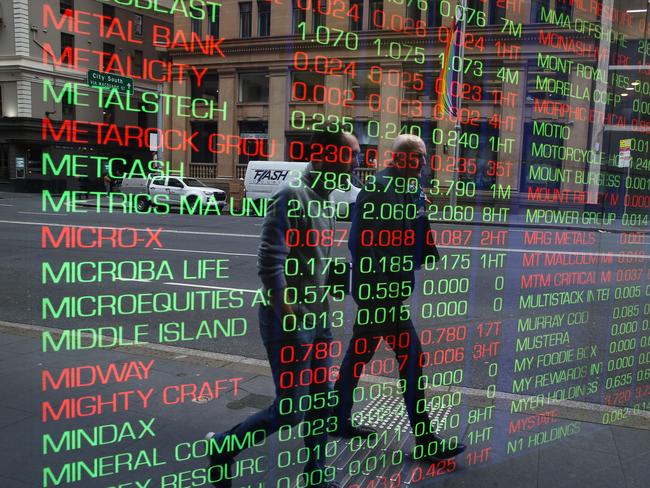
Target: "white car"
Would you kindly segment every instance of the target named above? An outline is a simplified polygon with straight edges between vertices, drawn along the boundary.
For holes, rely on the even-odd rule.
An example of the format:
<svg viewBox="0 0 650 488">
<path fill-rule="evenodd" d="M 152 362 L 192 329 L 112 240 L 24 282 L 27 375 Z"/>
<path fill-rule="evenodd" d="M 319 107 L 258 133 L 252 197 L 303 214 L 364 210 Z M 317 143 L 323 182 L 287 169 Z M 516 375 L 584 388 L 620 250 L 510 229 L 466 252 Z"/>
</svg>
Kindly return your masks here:
<svg viewBox="0 0 650 488">
<path fill-rule="evenodd" d="M 182 206 L 187 209 L 194 209 L 198 207 L 218 207 L 221 212 L 227 203 L 227 195 L 223 190 L 207 186 L 197 179 L 188 177 L 153 175 L 146 179 L 140 178 L 125 179 L 121 186 L 121 191 L 125 193 L 134 193 L 147 194 L 150 198 L 138 200 L 139 210 L 143 211 L 153 202 L 163 202 L 174 207 Z"/>
</svg>

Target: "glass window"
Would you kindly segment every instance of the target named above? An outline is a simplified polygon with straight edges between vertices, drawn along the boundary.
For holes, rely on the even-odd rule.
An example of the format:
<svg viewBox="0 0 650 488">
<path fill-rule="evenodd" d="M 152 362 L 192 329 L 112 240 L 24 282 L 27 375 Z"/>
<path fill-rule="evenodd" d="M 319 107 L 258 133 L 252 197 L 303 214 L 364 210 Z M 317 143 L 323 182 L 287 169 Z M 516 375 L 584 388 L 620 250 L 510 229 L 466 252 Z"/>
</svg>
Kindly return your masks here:
<svg viewBox="0 0 650 488">
<path fill-rule="evenodd" d="M 542 23 L 542 14 L 543 10 L 548 11 L 550 7 L 550 0 L 532 0 L 531 5 L 531 18 L 532 22 L 537 23 Z"/>
<path fill-rule="evenodd" d="M 502 90 L 502 81 L 497 76 L 499 67 L 494 67 L 486 61 L 482 72 L 479 77 L 475 72 L 471 71 L 464 75 L 463 82 L 472 85 L 465 96 L 469 101 L 462 100 L 464 104 L 483 100 L 487 101 L 494 100 L 494 91 Z M 518 69 L 513 67 L 511 70 L 512 72 L 519 71 Z"/>
<path fill-rule="evenodd" d="M 154 185 L 163 186 L 164 184 L 164 178 L 159 177 L 152 179 L 152 184 Z"/>
<path fill-rule="evenodd" d="M 115 17 L 115 7 L 111 5 L 103 4 L 102 7 L 102 13 L 103 17 L 102 19 L 104 31 L 108 30 L 109 26 L 111 22 Z"/>
<path fill-rule="evenodd" d="M 569 78 L 569 74 L 561 71 L 555 71 L 538 67 L 536 62 L 531 62 L 528 67 L 527 88 L 527 101 L 532 102 L 536 99 L 543 100 L 565 100 L 566 96 L 564 90 L 556 90 L 557 82 L 568 82 Z"/>
<path fill-rule="evenodd" d="M 135 14 L 134 17 L 135 31 L 135 35 L 138 36 L 142 36 L 143 34 L 143 16 L 139 14 Z"/>
<path fill-rule="evenodd" d="M 182 188 L 184 187 L 183 183 L 179 180 L 175 178 L 169 178 L 168 181 L 167 186 L 173 187 Z"/>
<path fill-rule="evenodd" d="M 138 126 L 144 128 L 150 128 L 149 123 L 150 119 L 150 115 L 149 113 L 144 111 L 143 109 L 144 105 L 142 102 L 139 102 L 138 119 Z"/>
<path fill-rule="evenodd" d="M 467 0 L 466 5 L 469 8 L 482 12 L 484 11 L 483 4 L 484 6 L 484 0 Z M 492 3 L 496 3 L 496 0 L 492 0 Z"/>
<path fill-rule="evenodd" d="M 68 15 L 68 14 L 72 14 L 72 12 L 74 9 L 74 0 L 60 0 L 60 13 Z"/>
<path fill-rule="evenodd" d="M 460 154 L 462 157 L 476 159 L 476 173 L 462 172 L 459 173 L 459 180 L 468 182 L 469 181 L 475 182 L 477 190 L 490 190 L 492 185 L 496 183 L 496 177 L 489 172 L 489 161 L 494 161 L 498 160 L 498 152 L 494 150 L 490 142 L 490 138 L 496 138 L 499 134 L 498 129 L 493 127 L 487 122 L 480 122 L 478 127 L 468 125 L 463 128 L 461 132 L 469 134 L 468 139 L 478 138 L 477 148 L 461 147 Z"/>
<path fill-rule="evenodd" d="M 291 100 L 294 101 L 313 102 L 315 95 L 318 100 L 322 99 L 324 84 L 324 75 L 315 73 L 305 72 L 292 72 Z M 322 87 L 316 89 L 316 94 L 314 87 L 318 86 Z"/>
<path fill-rule="evenodd" d="M 74 103 L 70 103 L 67 96 L 62 98 L 62 120 L 75 120 L 75 107 Z"/>
<path fill-rule="evenodd" d="M 367 100 L 371 94 L 380 94 L 381 81 L 376 75 L 371 77 L 370 69 L 367 68 L 357 69 L 356 77 L 352 82 L 351 87 L 354 92 L 356 100 Z"/>
<path fill-rule="evenodd" d="M 557 14 L 565 14 L 571 17 L 573 8 L 573 0 L 555 0 L 555 10 Z"/>
<path fill-rule="evenodd" d="M 533 149 L 536 145 L 551 144 L 560 146 L 564 146 L 564 142 L 561 138 L 555 137 L 547 137 L 543 135 L 535 135 L 533 128 L 536 121 L 524 123 L 524 131 L 523 135 L 524 139 L 522 152 L 521 179 L 520 191 L 526 191 L 531 187 L 533 191 L 537 188 L 541 187 L 551 189 L 555 189 L 560 187 L 560 181 L 544 180 L 539 179 L 538 174 L 549 171 L 555 171 L 562 168 L 562 160 L 560 159 L 533 157 Z"/>
<path fill-rule="evenodd" d="M 143 61 L 143 52 L 140 50 L 134 50 L 133 59 L 133 71 L 135 75 L 142 75 Z"/>
<path fill-rule="evenodd" d="M 369 168 L 377 168 L 379 156 L 377 150 L 380 138 L 369 135 L 375 133 L 376 127 L 369 129 L 369 122 L 363 121 L 357 121 L 353 132 L 357 138 L 360 146 L 360 159 L 352 179 L 355 186 L 363 186 L 364 175 L 363 171 Z M 372 121 L 372 125 L 377 126 L 376 122 Z"/>
<path fill-rule="evenodd" d="M 492 1 L 489 5 L 489 23 L 498 25 L 499 24 L 505 24 L 503 18 L 508 18 L 507 9 L 506 11 L 505 3 L 501 7 L 496 1 Z"/>
<path fill-rule="evenodd" d="M 217 72 L 208 72 L 203 76 L 201 86 L 198 85 L 196 76 L 191 75 L 191 96 L 194 98 L 212 98 L 218 100 L 219 88 L 219 78 Z"/>
<path fill-rule="evenodd" d="M 245 150 L 240 153 L 238 163 L 240 165 L 247 165 L 251 159 L 264 160 L 268 160 L 268 124 L 265 122 L 251 121 L 241 121 L 239 124 L 239 136 L 245 146 Z M 253 154 L 257 154 L 254 156 L 249 156 Z"/>
<path fill-rule="evenodd" d="M 200 19 L 192 18 L 191 23 L 191 28 L 192 32 L 197 34 L 200 37 L 202 37 L 202 19 Z"/>
<path fill-rule="evenodd" d="M 74 36 L 70 34 L 65 33 L 61 33 L 60 35 L 61 41 L 61 54 L 63 55 L 68 49 L 68 48 L 72 50 L 74 49 Z"/>
<path fill-rule="evenodd" d="M 252 27 L 252 2 L 242 2 L 239 4 L 240 14 L 240 38 L 247 38 L 251 37 Z"/>
<path fill-rule="evenodd" d="M 268 102 L 269 90 L 269 83 L 268 74 L 261 72 L 256 72 L 252 73 L 241 73 L 239 76 L 240 84 L 239 97 L 239 101 L 244 103 L 248 102 L 253 103 Z"/>
<path fill-rule="evenodd" d="M 368 30 L 376 30 L 379 26 L 383 24 L 383 0 L 370 0 L 369 5 Z"/>
<path fill-rule="evenodd" d="M 271 13 L 271 5 L 269 0 L 258 1 L 258 36 L 265 37 L 270 35 Z"/>
<path fill-rule="evenodd" d="M 440 13 L 439 3 L 438 0 L 428 0 L 426 15 L 426 24 L 428 28 L 434 27 L 438 27 L 442 25 L 442 17 Z"/>
<path fill-rule="evenodd" d="M 207 186 L 200 181 L 194 178 L 184 178 L 184 182 L 186 186 L 191 187 L 205 187 Z"/>
<path fill-rule="evenodd" d="M 103 52 L 107 54 L 103 57 L 103 58 L 105 62 L 108 62 L 112 56 L 115 52 L 115 45 L 110 43 L 103 43 Z M 104 71 L 106 68 L 106 66 L 101 66 L 101 70 Z"/>
<path fill-rule="evenodd" d="M 401 83 L 404 88 L 404 98 L 409 99 L 435 99 L 435 88 L 436 78 L 433 71 L 429 70 L 424 71 L 415 67 L 404 68 L 401 78 Z M 387 69 L 385 75 L 395 79 L 394 71 L 392 68 L 389 73 Z"/>
<path fill-rule="evenodd" d="M 312 27 L 312 31 L 315 32 L 319 26 L 325 26 L 326 22 L 326 15 L 324 14 L 328 12 L 328 7 L 327 0 L 312 0 L 315 6 L 314 7 Z"/>
<path fill-rule="evenodd" d="M 218 39 L 219 35 L 220 11 L 220 6 L 216 6 L 214 9 L 209 11 L 209 16 L 208 20 L 209 24 L 209 34 Z"/>
<path fill-rule="evenodd" d="M 111 106 L 103 108 L 103 112 L 102 114 L 104 123 L 113 123 L 115 120 L 115 111 L 116 113 L 115 105 L 111 105 Z"/>
<path fill-rule="evenodd" d="M 407 3 L 406 12 L 406 18 L 411 19 L 415 21 L 420 20 L 421 16 L 421 11 L 419 7 L 419 4 L 415 1 L 411 1 L 413 2 L 405 2 Z"/>
<path fill-rule="evenodd" d="M 363 0 L 350 0 L 350 6 L 349 17 L 350 21 L 349 30 L 352 31 L 361 31 L 363 28 Z"/>
<path fill-rule="evenodd" d="M 299 0 L 292 0 L 292 34 L 295 34 L 299 33 L 298 24 L 306 22 L 306 10 L 299 8 L 297 4 Z"/>
<path fill-rule="evenodd" d="M 215 156 L 209 149 L 209 140 L 211 133 L 218 133 L 218 125 L 213 121 L 193 121 L 191 124 L 192 133 L 196 133 L 195 145 L 198 150 L 191 153 L 191 162 L 196 163 L 214 163 Z"/>
<path fill-rule="evenodd" d="M 286 132 L 285 159 L 286 161 L 299 162 L 309 162 L 310 150 L 309 152 L 310 133 L 290 132 Z"/>
</svg>

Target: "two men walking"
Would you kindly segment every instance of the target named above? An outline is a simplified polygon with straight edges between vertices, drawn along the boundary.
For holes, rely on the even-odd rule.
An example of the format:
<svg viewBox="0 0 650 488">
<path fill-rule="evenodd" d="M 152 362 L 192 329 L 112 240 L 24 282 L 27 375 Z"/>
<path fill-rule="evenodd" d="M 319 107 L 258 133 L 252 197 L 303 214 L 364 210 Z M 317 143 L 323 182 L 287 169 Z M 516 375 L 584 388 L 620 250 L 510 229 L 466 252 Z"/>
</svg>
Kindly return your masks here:
<svg viewBox="0 0 650 488">
<path fill-rule="evenodd" d="M 340 245 L 328 198 L 330 191 L 348 186 L 353 163 L 359 153 L 359 143 L 353 135 L 341 132 L 330 126 L 326 131 L 315 133 L 310 144 L 312 154 L 318 154 L 300 177 L 279 190 L 272 200 L 263 227 L 258 259 L 258 272 L 270 303 L 259 308 L 260 330 L 273 375 L 276 397 L 272 405 L 225 432 L 210 436 L 210 446 L 223 446 L 227 436 L 245 437 L 248 432 L 263 431 L 267 438 L 284 425 L 294 426 L 304 421 L 307 425 L 304 441 L 309 453 L 299 485 L 326 488 L 336 488 L 335 468 L 326 466 L 326 445 L 328 433 L 347 437 L 368 435 L 372 430 L 351 423 L 352 395 L 364 367 L 372 358 L 378 341 L 395 344 L 394 351 L 400 365 L 400 377 L 405 384 L 404 397 L 416 443 L 425 458 L 439 459 L 452 457 L 465 450 L 462 444 L 450 446 L 437 437 L 426 412 L 416 407 L 424 404 L 424 392 L 417 386 L 423 371 L 419 365 L 422 349 L 405 300 L 413 293 L 414 273 L 429 255 L 436 255 L 436 247 L 425 245 L 429 224 L 418 208 L 423 206 L 417 176 L 426 156 L 424 142 L 413 136 L 399 136 L 393 146 L 393 164 L 369 179 L 355 203 L 349 241 L 352 258 L 352 294 L 358 308 L 352 339 L 339 371 L 331 363 L 332 321 L 342 322 L 341 312 L 330 314 L 328 297 L 335 301 L 344 300 L 344 285 L 330 280 L 330 275 L 344 275 L 345 263 L 332 255 L 332 247 Z M 220 476 L 210 478 L 215 486 L 230 487 L 234 475 L 231 468 L 240 450 L 222 452 L 214 448 L 210 457 L 211 467 L 219 467 Z M 394 340 L 400 334 L 409 339 L 401 342 Z M 329 387 L 338 376 L 334 390 Z"/>
</svg>

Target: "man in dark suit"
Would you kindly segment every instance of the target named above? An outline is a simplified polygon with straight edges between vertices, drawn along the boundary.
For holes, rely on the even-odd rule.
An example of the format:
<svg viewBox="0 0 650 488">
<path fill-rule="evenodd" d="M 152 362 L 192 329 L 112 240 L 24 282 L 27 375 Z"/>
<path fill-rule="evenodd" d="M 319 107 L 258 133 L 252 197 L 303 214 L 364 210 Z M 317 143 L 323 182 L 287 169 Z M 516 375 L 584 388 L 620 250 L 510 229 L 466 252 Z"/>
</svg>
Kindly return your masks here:
<svg viewBox="0 0 650 488">
<path fill-rule="evenodd" d="M 342 276 L 345 270 L 345 261 L 333 265 L 332 248 L 336 246 L 335 219 L 329 195 L 336 188 L 346 189 L 349 185 L 349 175 L 352 165 L 353 139 L 334 126 L 328 125 L 324 131 L 314 133 L 310 142 L 311 162 L 299 177 L 282 186 L 273 196 L 263 225 L 258 255 L 258 273 L 271 302 L 259 307 L 260 333 L 267 353 L 275 386 L 276 398 L 269 407 L 256 413 L 228 430 L 217 434 L 210 432 L 207 437 L 210 446 L 208 479 L 215 487 L 230 488 L 246 459 L 239 461 L 235 459 L 249 445 L 239 446 L 239 442 L 250 438 L 251 433 L 261 433 L 264 441 L 284 426 L 295 426 L 304 421 L 309 424 L 303 436 L 308 453 L 304 472 L 291 483 L 314 488 L 339 488 L 335 480 L 336 468 L 327 465 L 327 436 L 330 429 L 328 416 L 337 399 L 331 388 L 330 377 L 334 378 L 336 369 L 327 353 L 333 338 L 329 298 L 341 302 L 344 298 L 344 288 L 342 284 L 332 286 L 328 284 L 333 266 Z M 322 380 L 310 380 L 324 370 L 326 375 Z M 278 460 L 272 456 L 265 463 L 272 465 Z M 309 213 L 306 209 L 315 207 L 323 210 Z M 238 479 L 240 485 L 247 480 Z M 295 268 L 288 266 L 289 260 Z"/>
<path fill-rule="evenodd" d="M 422 373 L 420 362 L 422 347 L 411 320 L 409 306 L 404 303 L 413 293 L 415 272 L 428 257 L 438 258 L 436 246 L 427 244 L 427 237 L 430 227 L 426 214 L 424 196 L 418 182 L 418 176 L 426 156 L 426 147 L 420 138 L 410 135 L 401 135 L 394 141 L 392 164 L 369 179 L 357 198 L 353 214 L 349 243 L 352 259 L 352 295 L 359 308 L 351 340 L 341 366 L 335 387 L 340 399 L 337 411 L 339 435 L 345 437 L 369 435 L 369 429 L 353 425 L 350 419 L 353 405 L 353 392 L 365 367 L 371 360 L 381 340 L 392 349 L 396 357 L 408 415 L 419 451 L 425 453 L 417 457 L 441 459 L 452 458 L 465 450 L 464 444 L 450 445 L 435 434 L 436 426 L 432 424 L 426 411 L 418 411 L 417 404 L 425 405 L 424 391 L 417 386 Z"/>
</svg>

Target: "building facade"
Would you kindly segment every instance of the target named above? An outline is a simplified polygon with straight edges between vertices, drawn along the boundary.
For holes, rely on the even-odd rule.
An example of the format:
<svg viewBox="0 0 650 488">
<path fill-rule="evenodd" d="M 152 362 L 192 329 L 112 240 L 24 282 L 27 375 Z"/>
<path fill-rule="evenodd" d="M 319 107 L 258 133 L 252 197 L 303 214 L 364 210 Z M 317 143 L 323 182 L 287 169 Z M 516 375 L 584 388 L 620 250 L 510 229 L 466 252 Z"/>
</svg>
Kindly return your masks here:
<svg viewBox="0 0 650 488">
<path fill-rule="evenodd" d="M 2 24 L 0 28 L 0 181 L 7 187 L 22 191 L 36 191 L 42 188 L 66 189 L 103 188 L 101 175 L 94 171 L 88 178 L 61 174 L 43 174 L 43 154 L 56 161 L 67 155 L 98 155 L 121 158 L 128 167 L 136 157 L 150 159 L 152 155 L 148 148 L 135 143 L 97 137 L 98 123 L 113 124 L 118 127 L 133 125 L 144 127 L 161 127 L 163 122 L 153 113 L 126 109 L 118 104 L 103 104 L 98 99 L 98 91 L 87 83 L 89 70 L 130 75 L 134 81 L 132 105 L 137 107 L 143 91 L 164 92 L 165 84 L 146 78 L 147 61 L 165 59 L 166 54 L 151 42 L 154 26 L 171 29 L 171 16 L 164 13 L 124 7 L 114 1 L 100 2 L 93 0 L 46 0 L 39 2 L 12 0 L 2 3 Z M 68 130 L 57 140 L 57 135 L 66 122 L 77 121 L 88 125 L 75 134 Z"/>
<path fill-rule="evenodd" d="M 249 159 L 303 160 L 302 144 L 323 121 L 338 121 L 358 135 L 368 168 L 385 164 L 392 139 L 401 132 L 417 133 L 428 143 L 432 175 L 443 188 L 465 183 L 456 197 L 494 201 L 517 198 L 539 204 L 562 203 L 565 196 L 575 191 L 569 204 L 587 204 L 589 182 L 599 181 L 600 170 L 616 171 L 622 127 L 645 140 L 647 115 L 630 107 L 632 99 L 648 100 L 638 87 L 649 80 L 642 51 L 647 44 L 646 14 L 631 8 L 643 2 L 560 0 L 488 0 L 447 1 L 359 0 L 223 1 L 218 13 L 201 21 L 176 13 L 174 20 L 175 30 L 223 39 L 218 57 L 177 49 L 168 51 L 173 60 L 208 68 L 212 84 L 194 88 L 177 83 L 172 86 L 173 94 L 213 96 L 227 106 L 226 119 L 206 121 L 171 117 L 172 126 L 197 133 L 198 148 L 167 154 L 177 165 L 184 164 L 189 174 L 223 183 L 242 178 Z M 457 118 L 440 108 L 440 98 L 454 96 Z M 441 79 L 441 67 L 452 62 L 456 77 Z M 561 178 L 556 175 L 579 171 L 580 178 Z M 597 200 L 598 185 L 591 185 L 591 198 Z M 626 71 L 625 79 L 617 77 L 617 68 Z"/>
</svg>

